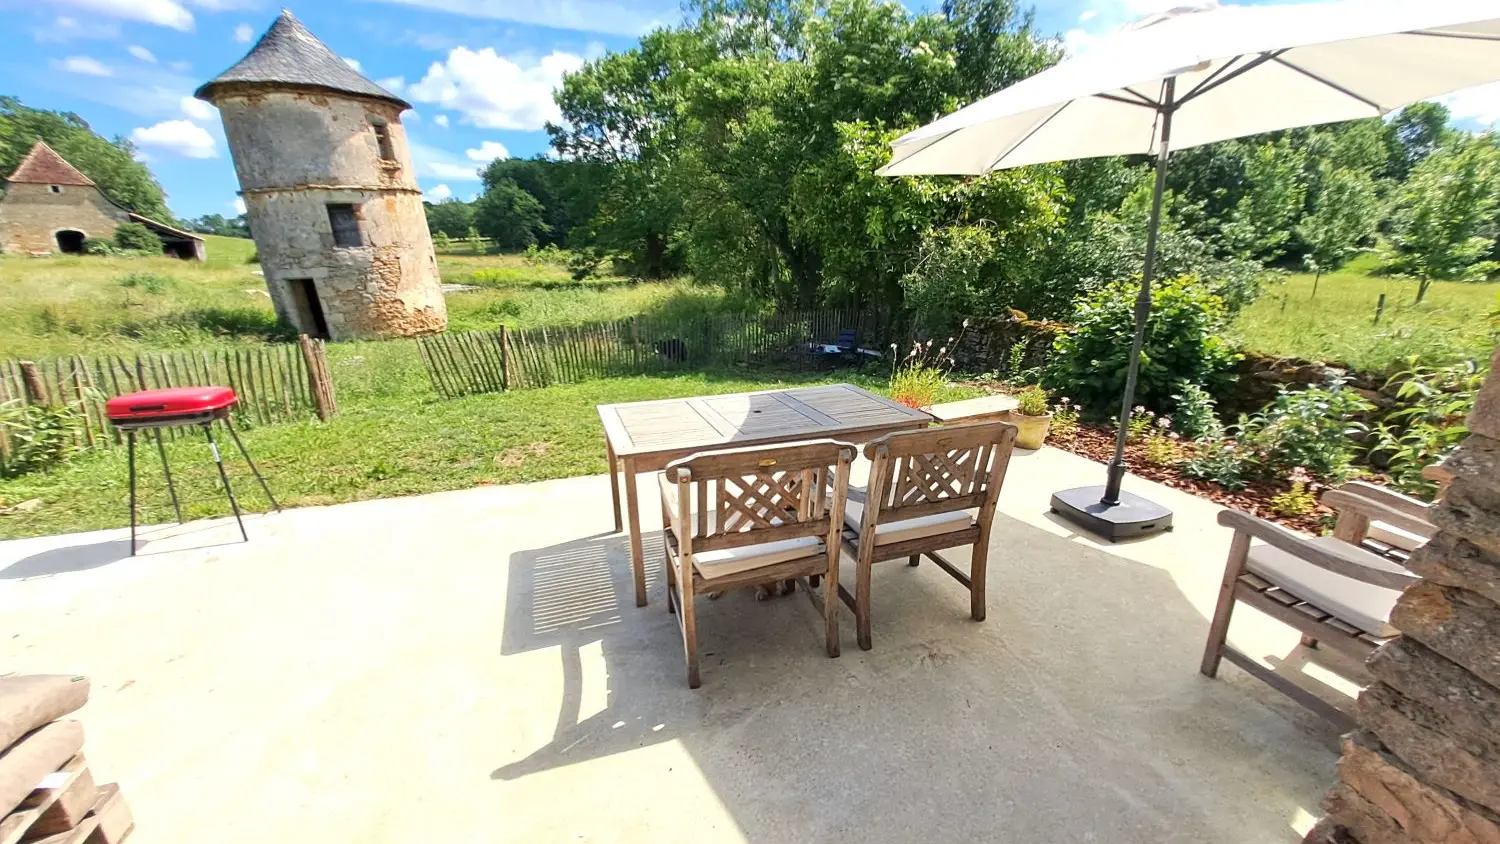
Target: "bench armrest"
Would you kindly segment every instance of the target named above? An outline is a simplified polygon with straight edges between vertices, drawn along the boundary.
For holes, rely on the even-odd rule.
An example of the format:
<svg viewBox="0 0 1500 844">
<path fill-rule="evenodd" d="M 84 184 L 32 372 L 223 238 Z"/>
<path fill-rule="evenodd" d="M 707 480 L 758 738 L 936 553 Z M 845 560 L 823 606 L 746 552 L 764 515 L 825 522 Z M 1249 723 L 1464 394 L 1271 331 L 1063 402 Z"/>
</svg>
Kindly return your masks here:
<svg viewBox="0 0 1500 844">
<path fill-rule="evenodd" d="M 1358 488 L 1350 489 L 1356 484 L 1349 484 L 1342 487 L 1325 492 L 1320 501 L 1342 514 L 1354 513 L 1371 520 L 1377 520 L 1430 539 L 1437 530 L 1430 520 L 1430 509 L 1413 499 L 1371 484 L 1361 484 Z M 1413 512 L 1414 508 L 1407 504 L 1396 506 L 1398 498 L 1417 503 L 1420 507 L 1420 513 Z"/>
<path fill-rule="evenodd" d="M 1354 580 L 1396 590 L 1402 590 L 1419 579 L 1414 576 L 1388 571 L 1347 560 L 1309 541 L 1304 537 L 1275 524 L 1236 510 L 1223 510 L 1218 515 L 1219 524 L 1262 541 L 1315 566 Z"/>
</svg>

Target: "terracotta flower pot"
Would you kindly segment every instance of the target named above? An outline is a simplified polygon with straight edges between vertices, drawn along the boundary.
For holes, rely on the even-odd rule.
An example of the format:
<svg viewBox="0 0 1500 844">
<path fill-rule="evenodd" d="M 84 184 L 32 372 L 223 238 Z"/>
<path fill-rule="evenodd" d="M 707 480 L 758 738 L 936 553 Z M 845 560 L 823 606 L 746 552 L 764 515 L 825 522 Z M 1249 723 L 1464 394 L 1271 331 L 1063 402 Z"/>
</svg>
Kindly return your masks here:
<svg viewBox="0 0 1500 844">
<path fill-rule="evenodd" d="M 1019 430 L 1015 442 L 1015 447 L 1033 450 L 1042 447 L 1050 427 L 1052 414 L 1048 413 L 1040 416 L 1031 416 L 1013 412 L 1009 421 L 1016 425 Z"/>
</svg>

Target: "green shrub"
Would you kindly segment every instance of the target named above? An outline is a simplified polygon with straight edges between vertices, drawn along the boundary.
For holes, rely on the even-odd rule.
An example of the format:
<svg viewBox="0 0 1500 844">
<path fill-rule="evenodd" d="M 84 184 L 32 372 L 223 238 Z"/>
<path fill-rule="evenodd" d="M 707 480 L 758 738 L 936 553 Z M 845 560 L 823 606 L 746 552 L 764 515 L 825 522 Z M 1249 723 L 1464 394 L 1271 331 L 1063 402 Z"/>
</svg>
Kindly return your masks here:
<svg viewBox="0 0 1500 844">
<path fill-rule="evenodd" d="M 1431 498 L 1436 490 L 1436 484 L 1422 477 L 1422 469 L 1441 461 L 1459 445 L 1468 434 L 1466 418 L 1473 408 L 1477 393 L 1485 379 L 1486 371 L 1471 361 L 1441 369 L 1421 366 L 1414 357 L 1409 362 L 1410 368 L 1393 376 L 1387 384 L 1387 390 L 1393 388 L 1404 406 L 1387 415 L 1377 427 L 1372 458 L 1385 464 L 1396 486 L 1405 492 Z"/>
<path fill-rule="evenodd" d="M 1162 281 L 1153 287 L 1153 308 L 1148 324 L 1136 396 L 1141 405 L 1154 410 L 1169 410 L 1173 405 L 1172 397 L 1184 379 L 1212 391 L 1227 386 L 1237 355 L 1221 337 L 1228 315 L 1223 301 L 1190 275 Z M 1081 407 L 1098 419 L 1118 404 L 1124 389 L 1134 331 L 1134 304 L 1138 287 L 1134 281 L 1106 285 L 1077 301 L 1072 319 L 1074 330 L 1057 338 L 1047 369 L 1047 386 L 1077 397 Z"/>
<path fill-rule="evenodd" d="M 1306 515 L 1316 510 L 1317 498 L 1311 488 L 1312 479 L 1306 471 L 1299 468 L 1293 472 L 1289 489 L 1272 497 L 1269 502 L 1270 509 L 1278 515 L 1293 517 Z"/>
<path fill-rule="evenodd" d="M 1176 391 L 1171 397 L 1174 404 L 1173 417 L 1177 428 L 1187 437 L 1194 440 L 1220 438 L 1223 433 L 1223 426 L 1218 417 L 1215 400 L 1206 390 L 1194 383 L 1185 379 L 1178 382 Z"/>
<path fill-rule="evenodd" d="M 1180 463 L 1180 469 L 1188 476 L 1212 482 L 1230 490 L 1244 489 L 1253 467 L 1248 455 L 1230 438 L 1211 439 L 1190 444 L 1188 456 Z"/>
<path fill-rule="evenodd" d="M 110 257 L 119 255 L 121 250 L 116 247 L 111 241 L 94 238 L 87 238 L 84 242 L 82 249 L 84 254 L 93 256 Z"/>
<path fill-rule="evenodd" d="M 13 477 L 50 468 L 63 462 L 77 450 L 75 433 L 82 424 L 80 408 L 77 404 L 66 404 L 53 407 L 38 405 L 28 406 L 17 400 L 0 404 L 0 426 L 5 432 L 8 439 L 10 452 L 8 457 L 0 452 L 0 477 Z"/>
<path fill-rule="evenodd" d="M 1354 390 L 1340 382 L 1328 387 L 1312 387 L 1298 391 L 1283 391 L 1274 402 L 1251 418 L 1241 417 L 1238 440 L 1263 475 L 1282 478 L 1291 477 L 1297 468 L 1303 468 L 1315 478 L 1334 484 L 1343 482 L 1355 473 L 1351 467 L 1358 446 L 1351 437 L 1367 428 L 1354 418 L 1373 409 L 1372 405 Z"/>
<path fill-rule="evenodd" d="M 1049 412 L 1047 392 L 1042 388 L 1034 385 L 1023 388 L 1013 396 L 1018 400 L 1017 412 L 1022 415 L 1029 416 L 1044 416 Z"/>
<path fill-rule="evenodd" d="M 163 251 L 163 243 L 157 234 L 141 223 L 122 223 L 115 229 L 113 240 L 115 246 L 123 250 L 135 250 L 146 253 L 159 254 Z"/>
</svg>

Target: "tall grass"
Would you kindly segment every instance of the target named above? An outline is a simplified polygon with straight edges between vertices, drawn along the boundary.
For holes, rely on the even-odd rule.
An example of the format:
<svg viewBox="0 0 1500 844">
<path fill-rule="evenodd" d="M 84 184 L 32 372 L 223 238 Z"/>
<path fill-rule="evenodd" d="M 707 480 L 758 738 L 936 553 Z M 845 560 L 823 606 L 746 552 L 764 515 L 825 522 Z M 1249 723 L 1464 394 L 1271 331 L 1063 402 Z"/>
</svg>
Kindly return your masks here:
<svg viewBox="0 0 1500 844">
<path fill-rule="evenodd" d="M 1416 282 L 1369 276 L 1347 270 L 1323 275 L 1315 298 L 1312 294 L 1313 275 L 1293 275 L 1285 284 L 1270 289 L 1238 316 L 1231 328 L 1230 339 L 1247 350 L 1277 355 L 1344 363 L 1359 369 L 1383 374 L 1413 355 L 1418 353 L 1429 366 L 1469 359 L 1487 359 L 1498 338 L 1490 315 L 1500 308 L 1500 283 L 1435 282 L 1422 305 L 1415 305 Z M 1386 306 L 1378 325 L 1374 322 L 1380 294 L 1386 294 Z"/>
</svg>

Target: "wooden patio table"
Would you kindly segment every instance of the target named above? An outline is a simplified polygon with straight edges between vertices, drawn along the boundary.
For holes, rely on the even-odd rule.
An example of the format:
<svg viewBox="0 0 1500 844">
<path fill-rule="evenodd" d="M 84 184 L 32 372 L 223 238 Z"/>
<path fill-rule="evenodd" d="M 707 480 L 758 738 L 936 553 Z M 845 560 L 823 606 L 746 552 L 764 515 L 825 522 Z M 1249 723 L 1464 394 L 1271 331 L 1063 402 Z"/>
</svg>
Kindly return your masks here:
<svg viewBox="0 0 1500 844">
<path fill-rule="evenodd" d="M 646 605 L 647 597 L 636 479 L 639 473 L 663 470 L 671 461 L 700 451 L 830 438 L 853 442 L 867 441 L 891 432 L 927 428 L 934 420 L 932 416 L 849 384 L 831 385 L 597 406 L 605 432 L 616 533 L 627 527 L 622 521 L 620 490 L 622 473 L 637 607 Z"/>
</svg>

